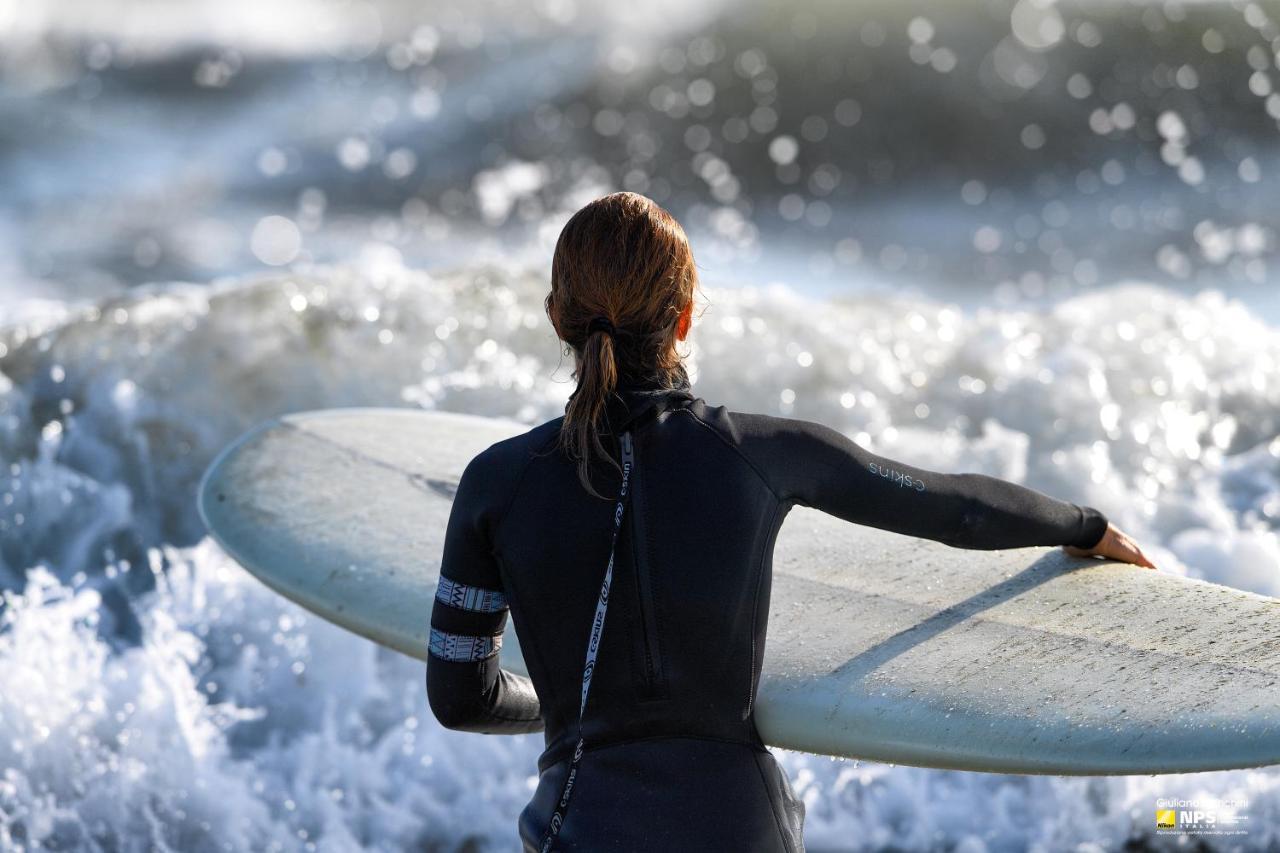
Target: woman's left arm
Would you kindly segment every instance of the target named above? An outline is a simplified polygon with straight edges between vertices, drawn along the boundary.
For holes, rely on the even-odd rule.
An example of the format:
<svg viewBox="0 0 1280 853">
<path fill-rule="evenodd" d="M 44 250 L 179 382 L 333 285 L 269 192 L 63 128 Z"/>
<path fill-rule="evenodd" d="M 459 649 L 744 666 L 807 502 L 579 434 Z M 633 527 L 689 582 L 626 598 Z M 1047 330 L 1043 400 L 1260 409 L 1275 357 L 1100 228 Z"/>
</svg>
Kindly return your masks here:
<svg viewBox="0 0 1280 853">
<path fill-rule="evenodd" d="M 430 708 L 445 728 L 478 733 L 509 734 L 543 731 L 539 700 L 529 678 L 501 669 L 499 653 L 509 610 L 497 563 L 490 544 L 490 522 L 500 507 L 494 499 L 500 485 L 489 480 L 497 474 L 495 466 L 485 465 L 483 452 L 469 463 L 460 480 L 445 535 L 440 579 L 431 614 L 426 682 Z"/>
</svg>

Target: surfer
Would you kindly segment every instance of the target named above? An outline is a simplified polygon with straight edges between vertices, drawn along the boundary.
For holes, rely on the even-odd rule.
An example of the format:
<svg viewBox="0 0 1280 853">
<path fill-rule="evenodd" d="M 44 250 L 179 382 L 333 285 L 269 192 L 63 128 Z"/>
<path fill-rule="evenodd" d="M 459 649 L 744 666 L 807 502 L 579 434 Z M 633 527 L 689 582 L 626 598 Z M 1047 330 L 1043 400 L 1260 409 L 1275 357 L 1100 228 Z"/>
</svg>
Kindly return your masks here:
<svg viewBox="0 0 1280 853">
<path fill-rule="evenodd" d="M 545 311 L 574 360 L 577 385 L 562 416 L 492 446 L 469 462 L 459 482 L 445 536 L 440 581 L 430 620 L 427 688 L 432 711 L 447 728 L 485 733 L 545 732 L 536 790 L 517 821 L 524 851 L 802 851 L 805 807 L 756 729 L 753 710 L 765 645 L 774 540 L 790 507 L 810 506 L 849 521 L 975 550 L 1059 544 L 1076 556 L 1096 555 L 1154 568 L 1136 544 L 1098 511 L 984 474 L 934 472 L 874 454 L 831 427 L 803 420 L 734 411 L 695 396 L 676 345 L 688 336 L 698 275 L 682 226 L 657 204 L 635 193 L 616 193 L 591 202 L 570 219 L 557 241 Z M 498 655 L 508 615 L 515 621 L 531 679 L 501 669 Z"/>
</svg>

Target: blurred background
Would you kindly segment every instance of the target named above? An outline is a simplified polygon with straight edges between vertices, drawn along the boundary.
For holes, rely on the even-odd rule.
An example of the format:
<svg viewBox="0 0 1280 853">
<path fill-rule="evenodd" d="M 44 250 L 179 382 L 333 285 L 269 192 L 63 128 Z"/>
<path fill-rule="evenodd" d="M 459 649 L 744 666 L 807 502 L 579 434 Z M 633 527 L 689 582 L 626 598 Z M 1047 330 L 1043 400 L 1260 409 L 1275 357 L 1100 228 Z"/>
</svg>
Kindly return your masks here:
<svg viewBox="0 0 1280 853">
<path fill-rule="evenodd" d="M 530 796 L 541 737 L 481 738 L 441 730 L 426 708 L 421 666 L 338 631 L 261 588 L 206 540 L 193 503 L 198 476 L 220 447 L 256 422 L 285 411 L 357 404 L 444 408 L 540 422 L 560 415 L 574 380 L 542 310 L 554 240 L 569 215 L 592 197 L 624 188 L 652 196 L 686 225 L 705 287 L 688 354 L 696 392 L 717 405 L 824 421 L 874 450 L 928 469 L 987 472 L 1102 509 L 1169 571 L 1280 596 L 1280 3 L 1008 0 L 945 2 L 409 2 L 405 0 L 0 0 L 0 590 L 0 846 L 33 849 L 512 850 L 516 816 Z M 957 850 L 1162 849 L 1151 819 L 1156 797 L 1242 796 L 1251 801 L 1249 848 L 1280 844 L 1280 774 L 1265 770 L 1183 776 L 1068 779 L 962 774 L 778 753 L 808 809 L 811 851 L 935 848 Z"/>
</svg>

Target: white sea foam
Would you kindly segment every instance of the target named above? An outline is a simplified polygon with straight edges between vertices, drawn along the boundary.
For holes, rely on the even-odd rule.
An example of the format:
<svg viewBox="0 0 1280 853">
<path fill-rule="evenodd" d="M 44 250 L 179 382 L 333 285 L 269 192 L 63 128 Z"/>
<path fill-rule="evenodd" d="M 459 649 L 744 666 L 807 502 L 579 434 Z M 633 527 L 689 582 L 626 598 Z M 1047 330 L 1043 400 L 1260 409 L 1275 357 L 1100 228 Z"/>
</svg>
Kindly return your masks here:
<svg viewBox="0 0 1280 853">
<path fill-rule="evenodd" d="M 207 849 L 513 849 L 516 817 L 528 798 L 541 736 L 486 737 L 442 731 L 426 707 L 422 665 L 358 639 L 298 609 L 249 578 L 204 537 L 193 508 L 195 483 L 214 452 L 252 423 L 287 410 L 362 404 L 422 406 L 513 417 L 532 423 L 560 415 L 573 378 L 542 311 L 546 272 L 496 266 L 430 273 L 403 269 L 391 253 L 370 253 L 359 267 L 313 269 L 205 286 L 156 286 L 92 305 L 17 305 L 0 335 L 0 455 L 8 471 L 0 492 L 0 575 L 11 589 L 0 626 L 0 846 Z M 714 403 L 823 421 L 881 452 L 923 467 L 992 473 L 1098 507 L 1135 535 L 1167 569 L 1279 595 L 1276 525 L 1280 510 L 1280 333 L 1213 291 L 1189 299 L 1133 282 L 1072 299 L 1046 311 L 962 309 L 922 299 L 855 296 L 824 303 L 785 287 L 710 290 L 688 348 L 697 393 Z M 966 850 L 1112 848 L 1150 830 L 1155 797 L 1242 794 L 1252 802 L 1249 845 L 1277 844 L 1280 773 L 1264 770 L 1182 776 L 1073 779 L 966 774 L 847 762 L 778 751 L 808 808 L 807 840 L 814 851 L 936 846 Z"/>
</svg>

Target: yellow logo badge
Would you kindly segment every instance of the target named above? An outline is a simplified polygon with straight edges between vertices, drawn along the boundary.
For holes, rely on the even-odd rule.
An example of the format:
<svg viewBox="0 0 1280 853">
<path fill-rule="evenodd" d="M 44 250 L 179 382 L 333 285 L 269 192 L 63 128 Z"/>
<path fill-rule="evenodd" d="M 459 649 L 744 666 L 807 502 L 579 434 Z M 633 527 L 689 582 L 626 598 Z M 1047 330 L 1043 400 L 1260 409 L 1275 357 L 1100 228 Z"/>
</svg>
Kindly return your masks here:
<svg viewBox="0 0 1280 853">
<path fill-rule="evenodd" d="M 1176 828 L 1176 810 L 1171 809 L 1167 810 L 1156 810 L 1156 827 L 1159 829 L 1172 829 Z"/>
</svg>

